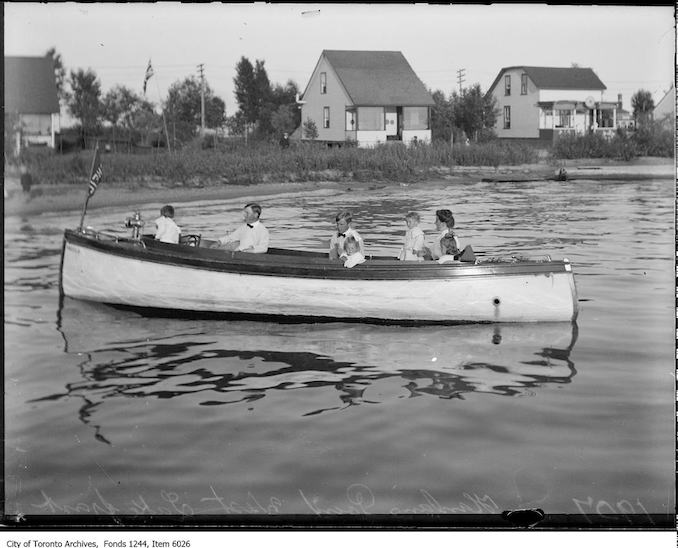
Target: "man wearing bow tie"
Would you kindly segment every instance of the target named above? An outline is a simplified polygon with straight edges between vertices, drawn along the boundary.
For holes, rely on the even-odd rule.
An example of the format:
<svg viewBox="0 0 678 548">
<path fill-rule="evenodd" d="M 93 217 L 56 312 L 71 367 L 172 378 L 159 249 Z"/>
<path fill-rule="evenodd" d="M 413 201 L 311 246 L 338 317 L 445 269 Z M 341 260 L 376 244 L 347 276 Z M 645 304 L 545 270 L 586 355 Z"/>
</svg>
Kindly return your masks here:
<svg viewBox="0 0 678 548">
<path fill-rule="evenodd" d="M 345 258 L 347 255 L 344 249 L 344 243 L 347 236 L 353 236 L 359 244 L 361 254 L 364 254 L 364 245 L 363 240 L 359 233 L 351 227 L 352 217 L 350 212 L 346 211 L 341 211 L 335 218 L 337 230 L 333 235 L 330 241 L 329 250 L 329 258 L 334 259 Z"/>
<path fill-rule="evenodd" d="M 244 223 L 234 231 L 218 240 L 217 246 L 230 251 L 239 251 L 253 253 L 266 253 L 269 245 L 269 234 L 267 228 L 261 223 L 259 219 L 262 209 L 260 205 L 255 203 L 250 203 L 245 206 L 243 210 L 243 217 Z"/>
</svg>

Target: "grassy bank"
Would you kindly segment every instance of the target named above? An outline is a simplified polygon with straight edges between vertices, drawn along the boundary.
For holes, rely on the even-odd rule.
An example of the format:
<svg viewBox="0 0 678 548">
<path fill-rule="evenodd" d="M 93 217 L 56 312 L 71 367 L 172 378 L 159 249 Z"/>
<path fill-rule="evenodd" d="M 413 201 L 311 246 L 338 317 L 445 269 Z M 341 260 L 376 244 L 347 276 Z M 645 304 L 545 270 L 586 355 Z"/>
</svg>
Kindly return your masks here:
<svg viewBox="0 0 678 548">
<path fill-rule="evenodd" d="M 642 128 L 631 134 L 620 130 L 609 139 L 600 134 L 572 135 L 563 135 L 556 140 L 551 150 L 552 157 L 559 159 L 579 159 L 583 158 L 616 159 L 628 161 L 641 156 L 652 156 L 669 158 L 673 156 L 675 144 L 674 132 L 656 123 L 653 127 Z"/>
<path fill-rule="evenodd" d="M 542 163 L 546 168 L 562 165 L 563 161 L 574 159 L 596 159 L 628 162 L 640 156 L 673 157 L 673 140 L 666 131 L 657 128 L 628 135 L 620 133 L 609 140 L 599 135 L 561 136 L 548 151 L 540 155 L 533 145 L 498 141 L 450 147 L 448 143 L 421 144 L 409 147 L 399 143 L 390 143 L 372 148 L 342 147 L 329 148 L 319 143 L 294 143 L 289 149 L 281 149 L 278 145 L 259 142 L 247 144 L 239 142 L 219 143 L 216 148 L 206 149 L 189 147 L 170 153 L 162 148 L 139 154 L 106 153 L 102 156 L 106 185 L 160 183 L 167 186 L 195 187 L 256 184 L 276 182 L 350 181 L 354 182 L 395 181 L 407 182 L 429 179 L 443 171 L 458 168 L 492 168 Z M 46 150 L 29 150 L 24 153 L 23 159 L 33 179 L 33 184 L 42 185 L 82 184 L 87 180 L 93 156 L 92 150 L 63 155 Z M 6 166 L 6 172 L 16 171 L 15 166 Z"/>
<path fill-rule="evenodd" d="M 169 153 L 163 150 L 142 154 L 107 153 L 102 157 L 106 184 L 157 181 L 185 186 L 201 186 L 219 184 L 250 184 L 274 181 L 318 181 L 323 180 L 382 181 L 409 181 L 422 179 L 441 167 L 472 166 L 490 167 L 534 163 L 537 159 L 537 152 L 529 146 L 494 143 L 451 147 L 447 144 L 419 145 L 411 148 L 400 144 L 391 144 L 370 148 L 343 147 L 339 148 L 328 148 L 319 144 L 301 143 L 284 150 L 274 145 L 257 143 L 256 145 L 233 147 L 229 149 L 185 150 Z M 82 184 L 88 176 L 92 159 L 92 150 L 67 155 L 49 154 L 27 154 L 25 160 L 35 184 Z"/>
<path fill-rule="evenodd" d="M 252 184 L 223 184 L 211 182 L 190 185 L 159 180 L 155 181 L 132 181 L 101 184 L 89 205 L 89 211 L 100 207 L 129 206 L 132 210 L 144 204 L 179 203 L 195 201 L 241 198 L 244 203 L 269 196 L 293 192 L 328 192 L 333 194 L 347 191 L 368 190 L 390 186 L 398 193 L 403 182 L 342 180 L 336 179 L 304 181 L 275 180 Z M 27 192 L 22 192 L 18 174 L 5 171 L 4 203 L 5 217 L 15 215 L 28 216 L 51 212 L 81 210 L 87 188 L 87 183 L 81 175 L 79 184 L 36 184 Z M 563 160 L 559 163 L 567 169 L 571 180 L 607 178 L 618 180 L 675 179 L 675 166 L 672 158 L 644 157 L 627 162 L 601 160 Z M 503 182 L 509 181 L 540 180 L 555 175 L 554 167 L 542 162 L 536 164 L 502 165 L 498 167 L 458 166 L 433 170 L 429 180 L 450 184 L 477 181 L 484 177 Z"/>
</svg>

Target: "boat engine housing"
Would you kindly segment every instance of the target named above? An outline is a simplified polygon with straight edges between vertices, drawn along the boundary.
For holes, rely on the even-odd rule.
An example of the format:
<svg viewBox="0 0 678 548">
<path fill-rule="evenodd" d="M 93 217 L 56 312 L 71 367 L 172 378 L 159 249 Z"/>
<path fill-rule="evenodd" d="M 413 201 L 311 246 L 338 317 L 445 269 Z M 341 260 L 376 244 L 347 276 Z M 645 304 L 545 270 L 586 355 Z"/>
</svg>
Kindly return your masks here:
<svg viewBox="0 0 678 548">
<path fill-rule="evenodd" d="M 141 230 L 145 224 L 143 220 L 139 211 L 135 211 L 132 217 L 128 217 L 125 222 L 125 228 L 129 228 L 133 230 L 132 238 L 139 241 L 141 234 Z"/>
</svg>

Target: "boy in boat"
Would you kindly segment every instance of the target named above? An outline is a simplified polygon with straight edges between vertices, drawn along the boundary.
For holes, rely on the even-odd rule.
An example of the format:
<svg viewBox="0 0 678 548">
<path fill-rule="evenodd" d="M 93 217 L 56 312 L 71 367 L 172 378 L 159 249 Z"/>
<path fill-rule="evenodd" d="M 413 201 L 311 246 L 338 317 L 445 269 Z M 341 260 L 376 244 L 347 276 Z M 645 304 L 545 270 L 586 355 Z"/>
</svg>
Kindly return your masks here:
<svg viewBox="0 0 678 548">
<path fill-rule="evenodd" d="M 167 243 L 171 243 L 178 244 L 180 239 L 181 229 L 176 224 L 174 220 L 174 208 L 170 205 L 166 205 L 162 207 L 160 212 L 161 216 L 155 220 L 156 230 L 155 239 Z"/>
<path fill-rule="evenodd" d="M 364 255 L 364 245 L 363 240 L 359 233 L 351 227 L 352 217 L 350 212 L 346 211 L 339 212 L 335 219 L 337 231 L 331 238 L 329 248 L 329 258 L 335 260 L 341 258 L 342 255 L 345 255 L 344 248 L 345 239 L 351 236 L 358 242 L 360 253 Z"/>
<path fill-rule="evenodd" d="M 405 220 L 407 227 L 404 240 L 404 244 L 400 251 L 398 258 L 399 260 L 422 261 L 423 257 L 418 255 L 424 248 L 424 233 L 419 226 L 420 218 L 418 214 L 414 212 L 410 212 L 405 216 Z"/>
<path fill-rule="evenodd" d="M 361 251 L 359 241 L 353 236 L 351 235 L 346 237 L 344 244 L 345 254 L 342 256 L 345 257 L 344 266 L 347 268 L 351 268 L 354 266 L 365 262 L 365 258 Z"/>
<path fill-rule="evenodd" d="M 249 203 L 243 209 L 243 224 L 231 233 L 219 239 L 215 247 L 222 247 L 227 250 L 232 251 L 239 251 L 251 253 L 267 253 L 269 245 L 269 234 L 267 229 L 259 220 L 262 209 L 260 205 L 256 203 Z"/>
</svg>

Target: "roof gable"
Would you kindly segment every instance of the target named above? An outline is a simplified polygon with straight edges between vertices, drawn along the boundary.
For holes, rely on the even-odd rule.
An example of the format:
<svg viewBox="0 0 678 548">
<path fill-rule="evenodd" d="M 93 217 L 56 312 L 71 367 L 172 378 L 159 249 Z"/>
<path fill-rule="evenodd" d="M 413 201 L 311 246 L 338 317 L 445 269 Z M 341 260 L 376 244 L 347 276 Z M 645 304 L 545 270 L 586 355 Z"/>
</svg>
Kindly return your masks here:
<svg viewBox="0 0 678 548">
<path fill-rule="evenodd" d="M 520 66 L 502 68 L 499 74 L 490 87 L 490 91 L 494 89 L 504 73 L 509 70 L 518 69 L 522 69 L 538 89 L 588 90 L 603 90 L 607 89 L 606 87 L 591 68 L 568 67 L 564 68 L 558 67 L 542 67 Z"/>
<path fill-rule="evenodd" d="M 5 86 L 4 97 L 5 113 L 44 114 L 58 113 L 60 110 L 52 61 L 50 57 L 4 57 L 4 78 Z"/>
<path fill-rule="evenodd" d="M 435 104 L 432 97 L 424 85 L 413 70 L 401 52 L 397 51 L 361 51 L 339 50 L 324 50 L 322 54 L 335 72 L 353 103 L 364 106 L 406 106 L 411 105 L 422 106 Z"/>
<path fill-rule="evenodd" d="M 657 104 L 654 109 L 655 116 L 660 114 L 660 116 L 665 115 L 673 114 L 675 107 L 675 89 L 672 84 L 670 88 L 665 94 L 662 98 Z"/>
</svg>

